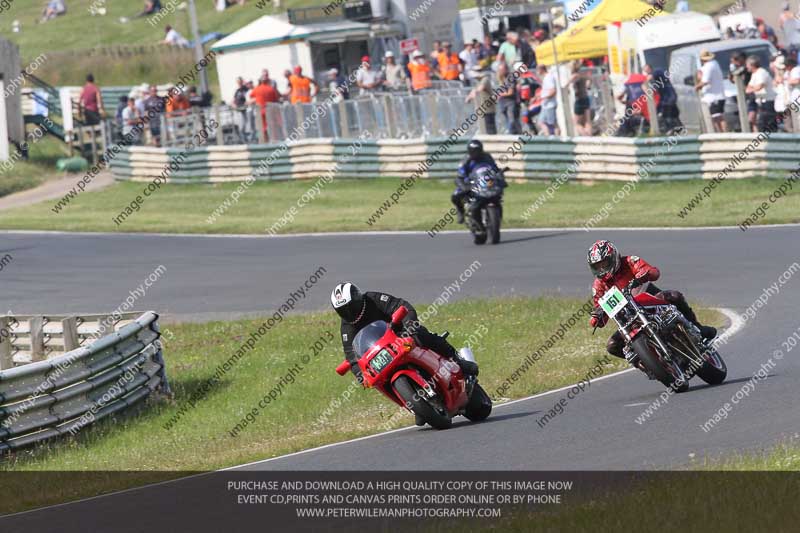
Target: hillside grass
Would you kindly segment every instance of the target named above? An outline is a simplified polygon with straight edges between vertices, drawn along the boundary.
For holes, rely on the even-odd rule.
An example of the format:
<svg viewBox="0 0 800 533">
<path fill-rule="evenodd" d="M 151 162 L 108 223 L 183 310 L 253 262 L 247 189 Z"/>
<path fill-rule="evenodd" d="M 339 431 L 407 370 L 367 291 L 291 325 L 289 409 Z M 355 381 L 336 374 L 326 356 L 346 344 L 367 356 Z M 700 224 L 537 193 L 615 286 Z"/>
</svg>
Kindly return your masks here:
<svg viewBox="0 0 800 533">
<path fill-rule="evenodd" d="M 371 226 L 366 222 L 398 186 L 401 180 L 386 178 L 369 180 L 335 180 L 322 188 L 318 196 L 299 210 L 296 203 L 314 182 L 309 181 L 257 182 L 243 192 L 237 201 L 211 224 L 207 219 L 241 184 L 219 184 L 165 185 L 145 200 L 141 208 L 118 225 L 112 220 L 148 186 L 140 182 L 121 182 L 100 191 L 81 193 L 57 214 L 51 210 L 57 201 L 50 201 L 0 213 L 0 229 L 238 234 L 263 234 L 294 206 L 297 210 L 294 220 L 280 227 L 279 233 L 392 230 L 430 230 L 452 207 L 449 199 L 454 185 L 449 181 L 421 180 Z M 614 182 L 568 183 L 526 220 L 523 215 L 531 204 L 546 190 L 547 184 L 540 182 L 511 183 L 504 197 L 504 228 L 581 227 L 598 214 L 606 203 L 613 204 L 608 217 L 599 221 L 594 227 L 672 226 L 677 227 L 739 225 L 783 180 L 748 179 L 727 181 L 716 188 L 710 198 L 683 219 L 676 213 L 706 185 L 700 180 L 659 183 L 640 183 L 629 196 L 614 204 L 612 199 L 623 185 Z M 800 193 L 795 189 L 772 206 L 760 223 L 800 222 Z M 443 224 L 446 230 L 465 229 L 454 222 Z"/>
</svg>

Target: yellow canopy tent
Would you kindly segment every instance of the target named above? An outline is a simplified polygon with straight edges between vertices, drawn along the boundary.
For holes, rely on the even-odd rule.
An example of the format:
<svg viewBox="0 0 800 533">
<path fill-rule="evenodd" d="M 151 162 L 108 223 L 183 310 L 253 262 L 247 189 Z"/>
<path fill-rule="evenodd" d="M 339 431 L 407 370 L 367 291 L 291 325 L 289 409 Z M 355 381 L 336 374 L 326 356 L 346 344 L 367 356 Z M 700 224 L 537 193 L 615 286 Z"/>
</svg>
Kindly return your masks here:
<svg viewBox="0 0 800 533">
<path fill-rule="evenodd" d="M 597 57 L 607 55 L 608 49 L 606 25 L 611 23 L 638 19 L 642 17 L 652 17 L 660 14 L 649 4 L 636 0 L 605 0 L 577 23 L 556 36 L 555 45 L 558 61 L 563 62 L 578 59 Z M 552 65 L 554 61 L 553 42 L 549 40 L 544 42 L 535 49 L 538 64 Z"/>
</svg>

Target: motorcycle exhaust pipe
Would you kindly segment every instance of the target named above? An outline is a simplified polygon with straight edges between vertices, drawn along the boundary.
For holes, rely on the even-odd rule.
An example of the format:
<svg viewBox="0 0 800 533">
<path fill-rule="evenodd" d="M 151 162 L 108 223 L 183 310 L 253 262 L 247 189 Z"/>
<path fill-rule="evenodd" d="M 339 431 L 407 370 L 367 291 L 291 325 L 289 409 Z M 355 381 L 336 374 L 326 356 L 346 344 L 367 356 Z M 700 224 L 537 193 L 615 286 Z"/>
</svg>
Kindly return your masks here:
<svg viewBox="0 0 800 533">
<path fill-rule="evenodd" d="M 471 362 L 476 363 L 474 355 L 470 347 L 466 346 L 459 349 L 459 356 L 463 359 Z"/>
</svg>

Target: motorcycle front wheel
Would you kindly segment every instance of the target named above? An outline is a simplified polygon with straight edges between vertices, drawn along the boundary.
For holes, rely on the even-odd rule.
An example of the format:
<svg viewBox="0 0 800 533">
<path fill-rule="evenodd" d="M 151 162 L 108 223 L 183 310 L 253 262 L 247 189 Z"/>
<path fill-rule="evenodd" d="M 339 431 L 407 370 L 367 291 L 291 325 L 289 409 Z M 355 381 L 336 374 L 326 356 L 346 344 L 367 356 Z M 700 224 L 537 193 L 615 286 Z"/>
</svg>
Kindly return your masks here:
<svg viewBox="0 0 800 533">
<path fill-rule="evenodd" d="M 650 345 L 646 336 L 642 334 L 635 338 L 631 344 L 631 348 L 639 358 L 647 370 L 660 382 L 667 387 L 671 387 L 677 392 L 685 392 L 688 388 L 688 380 L 684 380 L 680 385 L 677 385 L 677 381 L 673 374 L 666 369 L 662 364 L 659 358 Z"/>
<path fill-rule="evenodd" d="M 450 428 L 452 424 L 452 420 L 447 414 L 441 406 L 436 406 L 428 401 L 426 393 L 412 380 L 406 376 L 400 376 L 394 383 L 394 388 L 410 409 L 432 427 L 441 430 Z"/>
<path fill-rule="evenodd" d="M 500 241 L 500 231 L 501 219 L 499 206 L 488 206 L 486 209 L 486 216 L 487 220 L 486 227 L 488 235 L 489 235 L 491 244 L 498 244 Z"/>
</svg>

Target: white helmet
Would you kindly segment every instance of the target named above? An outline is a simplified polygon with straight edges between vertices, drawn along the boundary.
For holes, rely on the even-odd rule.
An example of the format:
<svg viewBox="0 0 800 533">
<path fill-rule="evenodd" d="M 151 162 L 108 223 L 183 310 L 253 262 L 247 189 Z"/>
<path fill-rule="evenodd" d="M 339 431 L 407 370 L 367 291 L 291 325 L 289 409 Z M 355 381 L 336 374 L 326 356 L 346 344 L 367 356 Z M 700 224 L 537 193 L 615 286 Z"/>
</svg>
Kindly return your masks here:
<svg viewBox="0 0 800 533">
<path fill-rule="evenodd" d="M 352 324 L 358 322 L 361 318 L 365 310 L 366 301 L 361 292 L 355 285 L 350 282 L 344 282 L 336 285 L 331 294 L 331 303 L 334 309 L 341 318 L 347 322 Z"/>
</svg>

